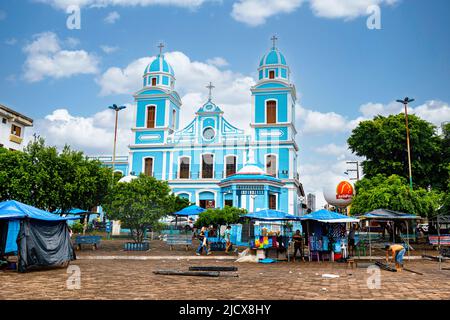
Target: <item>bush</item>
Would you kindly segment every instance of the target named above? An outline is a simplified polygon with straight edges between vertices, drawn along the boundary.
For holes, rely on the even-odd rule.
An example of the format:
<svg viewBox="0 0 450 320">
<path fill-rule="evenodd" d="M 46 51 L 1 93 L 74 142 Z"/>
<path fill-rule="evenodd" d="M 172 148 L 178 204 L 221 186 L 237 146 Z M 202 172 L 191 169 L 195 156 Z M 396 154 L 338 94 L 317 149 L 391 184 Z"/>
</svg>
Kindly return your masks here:
<svg viewBox="0 0 450 320">
<path fill-rule="evenodd" d="M 82 233 L 83 229 L 83 224 L 77 221 L 77 222 L 74 223 L 71 227 L 73 233 L 76 234 Z"/>
</svg>

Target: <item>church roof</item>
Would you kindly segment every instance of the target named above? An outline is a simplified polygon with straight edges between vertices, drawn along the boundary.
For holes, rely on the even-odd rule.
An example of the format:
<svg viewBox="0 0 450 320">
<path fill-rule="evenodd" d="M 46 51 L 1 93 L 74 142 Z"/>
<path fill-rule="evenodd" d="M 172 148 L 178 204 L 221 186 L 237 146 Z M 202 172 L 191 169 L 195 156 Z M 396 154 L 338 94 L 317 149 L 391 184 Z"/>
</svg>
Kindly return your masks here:
<svg viewBox="0 0 450 320">
<path fill-rule="evenodd" d="M 215 104 L 210 100 L 208 100 L 203 106 L 198 109 L 197 113 L 206 112 L 222 112 L 222 110 Z"/>
<path fill-rule="evenodd" d="M 144 74 L 155 72 L 161 72 L 168 73 L 174 76 L 174 72 L 173 69 L 169 63 L 165 59 L 163 54 L 160 54 L 147 66 L 144 72 Z"/>
<path fill-rule="evenodd" d="M 272 48 L 268 53 L 264 55 L 260 61 L 260 67 L 264 66 L 265 65 L 287 65 L 286 60 L 283 54 L 276 48 Z"/>
<path fill-rule="evenodd" d="M 278 184 L 282 184 L 281 180 L 275 177 L 269 175 L 258 165 L 254 159 L 254 152 L 251 148 L 249 151 L 249 159 L 245 165 L 236 173 L 224 179 L 220 183 L 221 185 L 228 182 L 243 181 L 241 180 L 250 181 L 261 181 L 272 182 Z"/>
</svg>

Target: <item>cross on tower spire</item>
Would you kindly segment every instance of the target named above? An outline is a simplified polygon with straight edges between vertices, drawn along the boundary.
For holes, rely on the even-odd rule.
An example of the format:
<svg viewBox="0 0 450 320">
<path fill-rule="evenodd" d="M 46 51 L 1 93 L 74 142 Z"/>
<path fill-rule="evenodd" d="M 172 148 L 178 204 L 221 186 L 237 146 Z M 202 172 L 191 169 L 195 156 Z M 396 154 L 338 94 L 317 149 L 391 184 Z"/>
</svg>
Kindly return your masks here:
<svg viewBox="0 0 450 320">
<path fill-rule="evenodd" d="M 156 47 L 158 47 L 160 51 L 159 55 L 162 55 L 162 51 L 165 46 L 162 42 Z"/>
<path fill-rule="evenodd" d="M 205 87 L 209 89 L 209 97 L 208 101 L 211 101 L 212 97 L 212 89 L 216 87 L 212 85 L 212 82 L 210 82 L 208 86 Z"/>
<path fill-rule="evenodd" d="M 274 34 L 271 39 L 273 43 L 273 44 L 272 48 L 275 49 L 276 47 L 276 42 L 278 39 Z"/>
</svg>

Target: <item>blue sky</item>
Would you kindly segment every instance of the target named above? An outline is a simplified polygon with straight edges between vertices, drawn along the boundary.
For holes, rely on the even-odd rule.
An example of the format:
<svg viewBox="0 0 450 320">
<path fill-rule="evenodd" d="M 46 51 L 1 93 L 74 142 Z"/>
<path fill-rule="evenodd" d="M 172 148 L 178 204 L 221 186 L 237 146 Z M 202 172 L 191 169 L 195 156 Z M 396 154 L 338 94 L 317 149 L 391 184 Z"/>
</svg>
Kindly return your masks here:
<svg viewBox="0 0 450 320">
<path fill-rule="evenodd" d="M 212 1 L 204 0 L 17 0 L 0 2 L 0 102 L 35 119 L 35 125 L 29 133 L 38 132 L 50 143 L 60 146 L 68 143 L 91 154 L 110 152 L 111 116 L 105 108 L 112 103 L 132 104 L 132 93 L 138 90 L 143 66 L 158 52 L 156 46 L 162 40 L 166 45 L 165 51 L 177 74 L 177 87 L 183 98 L 183 121 L 188 121 L 208 93 L 204 86 L 211 80 L 217 85 L 214 94 L 217 103 L 222 106 L 231 122 L 243 127 L 249 121 L 237 115 L 249 115 L 251 86 L 260 58 L 270 47 L 270 37 L 275 33 L 279 39 L 278 46 L 287 58 L 298 93 L 297 126 L 300 132 L 297 140 L 300 147 L 300 170 L 306 191 L 318 192 L 333 179 L 338 179 L 345 169 L 345 160 L 356 159 L 346 149 L 346 138 L 357 122 L 377 114 L 399 113 L 399 106 L 391 101 L 408 95 L 416 98 L 411 111 L 438 125 L 441 121 L 450 121 L 450 29 L 449 22 L 450 2 L 443 0 L 235 0 Z M 81 30 L 69 30 L 66 26 L 67 14 L 64 8 L 73 3 L 81 5 Z M 376 4 L 381 8 L 381 30 L 367 29 L 367 6 Z M 121 119 L 121 150 L 125 152 L 133 113 L 127 112 Z"/>
</svg>

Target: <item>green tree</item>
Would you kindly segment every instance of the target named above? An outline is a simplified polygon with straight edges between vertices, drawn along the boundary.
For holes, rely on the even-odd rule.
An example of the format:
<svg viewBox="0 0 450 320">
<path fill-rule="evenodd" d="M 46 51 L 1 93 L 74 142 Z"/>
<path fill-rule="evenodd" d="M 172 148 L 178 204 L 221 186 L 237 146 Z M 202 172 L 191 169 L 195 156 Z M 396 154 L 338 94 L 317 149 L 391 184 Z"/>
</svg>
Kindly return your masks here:
<svg viewBox="0 0 450 320">
<path fill-rule="evenodd" d="M 233 224 L 238 222 L 241 216 L 248 212 L 244 209 L 233 207 L 226 206 L 222 209 L 218 208 L 212 209 L 208 209 L 200 214 L 195 224 L 198 227 L 207 226 L 211 225 L 221 227 L 219 226 Z"/>
<path fill-rule="evenodd" d="M 76 207 L 87 210 L 101 204 L 111 186 L 111 170 L 102 166 L 100 162 L 91 160 L 84 156 L 82 152 L 73 151 L 67 145 L 60 154 L 55 147 L 46 146 L 44 139 L 36 139 L 28 144 L 24 152 L 4 150 L 0 153 L 0 200 L 16 200 L 45 210 L 52 211 L 59 208 L 64 212 Z"/>
<path fill-rule="evenodd" d="M 428 191 L 422 188 L 415 188 L 411 193 L 408 183 L 406 179 L 397 175 L 392 175 L 388 177 L 379 174 L 372 178 L 364 178 L 355 184 L 356 190 L 356 195 L 352 203 L 351 214 L 356 215 L 363 214 L 376 209 L 388 209 L 401 212 L 418 215 L 424 217 L 429 217 L 435 215 L 440 206 L 442 199 L 442 194 L 435 191 Z"/>
<path fill-rule="evenodd" d="M 351 135 L 348 139 L 349 148 L 357 155 L 366 159 L 362 164 L 365 176 L 369 178 L 382 174 L 389 176 L 395 174 L 409 179 L 405 121 L 404 114 L 385 116 L 376 116 L 373 120 L 363 121 L 353 130 Z M 416 186 L 424 188 L 432 187 L 439 190 L 445 190 L 449 176 L 446 169 L 447 164 L 442 157 L 442 139 L 437 133 L 434 125 L 414 115 L 409 115 L 409 121 L 413 182 Z"/>
<path fill-rule="evenodd" d="M 113 188 L 104 206 L 105 211 L 109 219 L 116 220 L 120 220 L 123 226 L 130 229 L 135 242 L 142 242 L 144 237 L 145 230 L 154 226 L 158 227 L 160 218 L 171 212 L 175 206 L 174 201 L 178 201 L 171 195 L 171 191 L 166 181 L 160 181 L 152 177 L 141 174 L 138 178 L 128 182 L 117 183 Z"/>
</svg>

